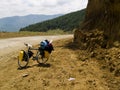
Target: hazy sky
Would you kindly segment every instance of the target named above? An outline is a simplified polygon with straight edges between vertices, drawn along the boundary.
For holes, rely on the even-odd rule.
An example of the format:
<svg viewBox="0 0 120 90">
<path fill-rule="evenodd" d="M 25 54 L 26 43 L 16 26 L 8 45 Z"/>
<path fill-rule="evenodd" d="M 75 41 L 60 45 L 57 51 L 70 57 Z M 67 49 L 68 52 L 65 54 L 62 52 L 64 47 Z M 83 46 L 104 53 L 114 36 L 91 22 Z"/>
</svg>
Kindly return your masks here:
<svg viewBox="0 0 120 90">
<path fill-rule="evenodd" d="M 86 7 L 88 0 L 0 0 L 0 18 L 5 17 L 14 16 L 18 15 L 16 16 L 22 16 L 30 14 L 45 14 L 49 15 L 56 14 L 63 14 L 75 11 L 80 10 Z"/>
</svg>

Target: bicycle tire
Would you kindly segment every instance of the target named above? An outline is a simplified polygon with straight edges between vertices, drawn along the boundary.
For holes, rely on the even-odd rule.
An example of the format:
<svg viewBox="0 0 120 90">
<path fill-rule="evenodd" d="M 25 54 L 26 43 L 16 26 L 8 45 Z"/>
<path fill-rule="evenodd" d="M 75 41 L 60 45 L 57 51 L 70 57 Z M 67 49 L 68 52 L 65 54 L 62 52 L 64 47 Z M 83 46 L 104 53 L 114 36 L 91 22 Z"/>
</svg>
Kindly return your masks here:
<svg viewBox="0 0 120 90">
<path fill-rule="evenodd" d="M 47 58 L 41 55 L 40 56 L 40 52 L 37 52 L 37 63 L 40 64 L 45 64 L 48 60 L 49 58 L 47 56 Z"/>
<path fill-rule="evenodd" d="M 37 59 L 37 63 L 41 64 L 45 64 L 48 60 L 48 58 L 44 58 L 46 57 L 39 59 Z"/>
<path fill-rule="evenodd" d="M 29 57 L 27 53 L 28 52 L 23 51 L 26 53 L 24 53 L 25 55 L 22 60 L 19 59 L 19 55 L 18 58 L 18 64 L 19 68 L 24 68 L 28 65 L 29 61 Z"/>
</svg>

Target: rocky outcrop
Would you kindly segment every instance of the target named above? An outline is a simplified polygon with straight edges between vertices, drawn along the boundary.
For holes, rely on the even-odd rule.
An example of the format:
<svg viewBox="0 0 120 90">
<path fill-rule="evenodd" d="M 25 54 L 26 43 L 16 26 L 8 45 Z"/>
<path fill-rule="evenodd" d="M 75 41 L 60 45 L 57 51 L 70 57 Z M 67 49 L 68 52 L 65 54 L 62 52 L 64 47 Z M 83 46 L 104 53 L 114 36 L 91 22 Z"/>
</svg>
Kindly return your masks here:
<svg viewBox="0 0 120 90">
<path fill-rule="evenodd" d="M 120 0 L 89 0 L 88 3 L 85 19 L 83 23 L 82 28 L 76 30 L 74 34 L 74 42 L 77 43 L 80 49 L 86 49 L 82 51 L 85 51 L 85 54 L 87 50 L 87 55 L 82 56 L 79 58 L 83 58 L 82 61 L 88 60 L 89 58 L 96 59 L 102 63 L 99 64 L 103 67 L 100 69 L 108 69 L 114 76 L 119 77 L 120 77 Z M 112 48 L 109 48 L 110 47 Z"/>
<path fill-rule="evenodd" d="M 82 25 L 82 28 L 78 30 L 81 30 L 85 32 L 87 31 L 87 32 L 97 29 L 103 32 L 106 37 L 108 37 L 108 40 L 106 41 L 109 45 L 107 46 L 111 46 L 113 43 L 113 42 L 117 40 L 120 41 L 119 36 L 120 38 L 120 0 L 90 0 L 88 1 L 88 5 L 87 7 L 85 19 Z M 78 34 L 75 34 L 75 40 L 78 40 L 77 42 L 81 42 L 79 40 L 81 40 L 80 37 L 77 36 L 79 36 L 79 32 Z M 78 37 L 77 39 L 76 36 Z"/>
<path fill-rule="evenodd" d="M 107 36 L 105 36 L 103 31 L 100 31 L 96 29 L 97 30 L 93 30 L 88 32 L 83 32 L 79 30 L 76 30 L 74 34 L 74 42 L 78 44 L 80 49 L 86 49 L 91 52 L 95 49 L 98 48 L 107 48 L 107 40 L 108 40 Z"/>
</svg>

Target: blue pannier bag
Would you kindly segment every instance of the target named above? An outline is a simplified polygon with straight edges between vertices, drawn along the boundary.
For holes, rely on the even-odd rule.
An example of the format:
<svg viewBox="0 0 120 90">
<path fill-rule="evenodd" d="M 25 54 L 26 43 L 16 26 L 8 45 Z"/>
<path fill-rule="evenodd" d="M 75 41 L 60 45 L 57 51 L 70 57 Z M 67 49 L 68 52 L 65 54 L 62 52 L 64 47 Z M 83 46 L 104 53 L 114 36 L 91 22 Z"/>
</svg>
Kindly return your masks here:
<svg viewBox="0 0 120 90">
<path fill-rule="evenodd" d="M 42 41 L 41 43 L 40 41 L 40 47 L 43 49 L 45 49 L 46 45 L 47 47 L 47 42 L 46 41 Z"/>
</svg>

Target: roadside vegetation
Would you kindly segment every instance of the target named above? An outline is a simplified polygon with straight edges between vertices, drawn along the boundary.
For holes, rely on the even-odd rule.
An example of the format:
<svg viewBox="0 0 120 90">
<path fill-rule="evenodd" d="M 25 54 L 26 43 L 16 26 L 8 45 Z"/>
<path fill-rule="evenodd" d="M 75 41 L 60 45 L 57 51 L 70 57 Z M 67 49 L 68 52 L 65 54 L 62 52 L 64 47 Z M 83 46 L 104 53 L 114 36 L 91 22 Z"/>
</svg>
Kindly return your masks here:
<svg viewBox="0 0 120 90">
<path fill-rule="evenodd" d="M 7 38 L 20 37 L 33 36 L 38 36 L 41 35 L 39 36 L 46 35 L 59 35 L 66 34 L 70 34 L 74 33 L 72 31 L 70 32 L 64 32 L 63 30 L 57 29 L 55 30 L 50 30 L 46 32 L 32 32 L 28 31 L 14 32 L 0 32 L 0 39 Z"/>
</svg>

